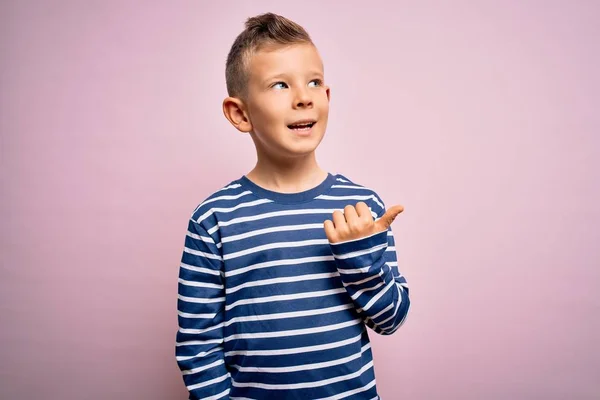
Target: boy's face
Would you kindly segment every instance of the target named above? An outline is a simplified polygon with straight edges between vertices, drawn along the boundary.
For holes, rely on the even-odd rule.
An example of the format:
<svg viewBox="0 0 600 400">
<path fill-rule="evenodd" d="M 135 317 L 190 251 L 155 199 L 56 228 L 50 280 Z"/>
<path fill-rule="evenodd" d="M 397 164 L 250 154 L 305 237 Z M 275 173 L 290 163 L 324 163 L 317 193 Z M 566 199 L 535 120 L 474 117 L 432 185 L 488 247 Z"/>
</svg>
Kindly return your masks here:
<svg viewBox="0 0 600 400">
<path fill-rule="evenodd" d="M 324 85 L 323 63 L 315 47 L 311 44 L 296 44 L 285 47 L 280 47 L 261 50 L 252 55 L 248 66 L 249 78 L 246 105 L 249 119 L 252 127 L 251 133 L 258 151 L 275 158 L 301 156 L 313 152 L 322 140 L 327 126 L 329 107 L 329 88 Z"/>
</svg>

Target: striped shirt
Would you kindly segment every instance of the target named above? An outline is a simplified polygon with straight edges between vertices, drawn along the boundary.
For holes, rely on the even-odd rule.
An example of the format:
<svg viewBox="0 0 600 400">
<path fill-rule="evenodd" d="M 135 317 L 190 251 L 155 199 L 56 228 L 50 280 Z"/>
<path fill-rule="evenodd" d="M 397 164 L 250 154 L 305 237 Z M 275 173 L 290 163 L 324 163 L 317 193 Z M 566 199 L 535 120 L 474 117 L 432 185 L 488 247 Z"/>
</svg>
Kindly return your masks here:
<svg viewBox="0 0 600 400">
<path fill-rule="evenodd" d="M 374 191 L 351 181 L 343 175 L 330 173 L 320 185 L 301 193 L 279 193 L 262 188 L 244 176 L 212 194 L 195 209 L 190 218 L 179 272 L 178 291 L 178 329 L 176 337 L 176 358 L 191 399 L 378 399 L 371 347 L 366 327 L 379 334 L 390 335 L 404 323 L 410 304 L 406 280 L 399 272 L 392 229 L 368 237 L 331 244 L 326 237 L 323 224 L 335 211 L 362 201 L 368 205 L 375 220 L 385 213 L 384 203 Z"/>
</svg>

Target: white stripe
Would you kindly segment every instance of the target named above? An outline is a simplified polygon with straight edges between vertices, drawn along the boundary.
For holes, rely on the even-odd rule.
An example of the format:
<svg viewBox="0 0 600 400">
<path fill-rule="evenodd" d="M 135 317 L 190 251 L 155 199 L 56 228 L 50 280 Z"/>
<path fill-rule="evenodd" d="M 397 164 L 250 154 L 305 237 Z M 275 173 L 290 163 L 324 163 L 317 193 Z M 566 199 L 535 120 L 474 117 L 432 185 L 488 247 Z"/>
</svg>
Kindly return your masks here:
<svg viewBox="0 0 600 400">
<path fill-rule="evenodd" d="M 210 259 L 215 259 L 221 261 L 222 261 L 222 257 L 221 256 L 196 250 L 188 248 L 189 247 L 184 247 L 184 250 L 186 253 L 195 255 Z"/>
<path fill-rule="evenodd" d="M 237 199 L 241 197 L 253 193 L 250 191 L 245 191 L 235 195 L 226 195 L 215 197 L 211 199 L 209 199 L 202 203 L 202 207 L 203 206 L 209 203 L 220 200 L 230 200 Z"/>
<path fill-rule="evenodd" d="M 237 183 L 235 183 L 222 188 L 217 191 L 223 191 L 238 188 L 242 186 L 241 184 Z"/>
<path fill-rule="evenodd" d="M 252 231 L 245 233 L 222 238 L 223 243 L 235 241 L 251 237 L 274 232 L 294 231 L 298 230 L 311 229 L 324 229 L 324 224 L 320 223 L 313 224 L 291 225 L 283 226 L 279 226 L 261 229 Z"/>
<path fill-rule="evenodd" d="M 390 334 L 395 332 L 398 328 L 403 325 L 408 315 L 408 313 L 411 307 L 410 302 L 409 304 L 405 314 L 404 315 L 402 319 L 395 328 L 391 331 L 390 330 Z"/>
<path fill-rule="evenodd" d="M 363 353 L 371 347 L 368 342 L 366 345 L 362 347 L 360 352 L 346 357 L 323 362 L 291 366 L 283 367 L 243 367 L 236 365 L 232 365 L 230 366 L 241 372 L 277 373 L 285 373 L 318 369 L 343 364 L 354 360 L 358 358 L 362 357 Z"/>
<path fill-rule="evenodd" d="M 353 282 L 349 282 L 343 281 L 343 283 L 345 287 L 355 285 L 359 285 L 363 283 L 367 282 L 373 279 L 375 279 L 381 275 L 383 271 L 381 269 L 380 272 L 378 274 L 370 276 L 366 278 L 359 281 Z"/>
<path fill-rule="evenodd" d="M 213 303 L 222 302 L 226 299 L 224 297 L 212 298 L 202 298 L 190 297 L 179 295 L 178 298 L 183 301 L 194 303 Z"/>
<path fill-rule="evenodd" d="M 372 197 L 375 202 L 380 206 L 382 210 L 385 210 L 385 208 L 384 204 L 381 203 L 375 195 L 372 196 Z"/>
<path fill-rule="evenodd" d="M 388 311 L 392 308 L 393 308 L 394 304 L 392 303 L 390 303 L 390 304 L 376 314 L 371 317 L 367 317 L 376 325 L 378 325 L 374 320 Z"/>
<path fill-rule="evenodd" d="M 178 281 L 180 283 L 187 286 L 197 287 L 201 287 L 217 289 L 224 289 L 224 286 L 222 285 L 207 283 L 195 281 L 190 281 L 179 278 Z"/>
<path fill-rule="evenodd" d="M 363 186 L 357 185 L 332 185 L 331 188 L 338 188 L 357 189 L 373 191 L 371 189 Z"/>
<path fill-rule="evenodd" d="M 269 338 L 290 336 L 294 336 L 325 332 L 329 332 L 351 326 L 359 324 L 363 321 L 359 318 L 352 320 L 340 323 L 310 328 L 305 328 L 290 330 L 276 331 L 266 332 L 244 333 L 231 335 L 224 338 L 224 342 L 228 342 L 232 340 L 241 339 Z"/>
<path fill-rule="evenodd" d="M 367 321 L 371 321 L 375 326 L 381 329 L 379 326 L 374 320 L 386 312 L 393 308 L 394 304 L 392 303 L 391 303 L 383 309 L 379 311 L 376 315 L 372 316 L 369 316 L 365 317 L 365 322 Z"/>
<path fill-rule="evenodd" d="M 330 272 L 332 273 L 311 274 L 278 278 L 267 279 L 254 281 L 245 283 L 232 287 L 226 289 L 226 294 L 230 294 L 242 289 L 250 287 L 262 286 L 267 285 L 278 283 L 297 282 L 302 282 L 310 280 L 325 279 L 331 278 L 339 276 L 339 272 Z"/>
<path fill-rule="evenodd" d="M 205 357 L 205 356 L 217 351 L 223 351 L 222 347 L 219 346 L 214 348 L 209 351 L 203 352 L 201 352 L 193 356 L 177 356 L 176 359 L 178 361 L 184 361 L 189 360 L 194 358 L 198 358 Z"/>
<path fill-rule="evenodd" d="M 220 399 L 225 396 L 229 394 L 230 390 L 230 388 L 227 388 L 226 390 L 218 394 L 211 396 L 203 398 L 205 400 L 216 400 Z"/>
<path fill-rule="evenodd" d="M 407 312 L 403 317 L 401 321 L 391 330 L 387 333 L 390 335 L 397 331 L 404 323 L 408 314 L 408 309 Z M 410 309 L 410 306 L 409 307 Z"/>
<path fill-rule="evenodd" d="M 213 239 L 210 237 L 206 237 L 193 233 L 188 230 L 186 235 L 194 239 L 203 241 L 204 242 L 211 244 L 214 244 L 217 248 L 221 248 L 222 244 L 220 243 L 215 243 Z"/>
<path fill-rule="evenodd" d="M 346 375 L 318 381 L 297 383 L 293 384 L 266 384 L 254 382 L 239 382 L 233 381 L 231 385 L 238 387 L 254 387 L 264 389 L 296 389 L 317 387 L 351 379 L 359 376 L 372 367 L 373 364 L 372 361 L 366 364 L 359 370 L 353 373 Z"/>
<path fill-rule="evenodd" d="M 377 294 L 363 307 L 362 311 L 366 311 L 370 309 L 376 302 L 376 301 L 384 295 L 391 287 L 395 285 L 395 281 L 391 280 L 389 284 L 382 290 Z"/>
<path fill-rule="evenodd" d="M 218 225 L 222 227 L 244 222 L 253 221 L 274 217 L 283 216 L 296 215 L 319 214 L 332 214 L 335 210 L 343 211 L 343 209 L 339 208 L 337 209 L 300 209 L 279 211 L 253 215 L 244 217 L 240 217 L 232 219 L 228 221 L 219 221 Z"/>
<path fill-rule="evenodd" d="M 318 400 L 335 400 L 345 398 L 355 394 L 363 392 L 368 390 L 376 384 L 376 379 L 373 379 L 371 382 L 364 386 L 351 390 L 333 395 L 325 398 L 317 399 Z M 379 396 L 374 397 L 376 398 L 370 399 L 371 400 L 378 400 Z"/>
<path fill-rule="evenodd" d="M 342 178 L 336 178 L 336 180 L 341 182 L 348 183 L 353 183 L 349 181 Z"/>
<path fill-rule="evenodd" d="M 188 264 L 182 263 L 180 265 L 182 268 L 197 272 L 204 273 L 212 275 L 217 275 L 217 276 L 221 274 L 221 272 L 202 267 L 193 266 Z"/>
<path fill-rule="evenodd" d="M 203 371 L 211 368 L 218 365 L 224 364 L 224 359 L 220 359 L 210 364 L 201 366 L 199 367 L 188 370 L 182 370 L 182 375 L 188 375 Z"/>
<path fill-rule="evenodd" d="M 235 317 L 225 322 L 225 326 L 228 326 L 234 323 L 245 322 L 251 321 L 256 322 L 277 319 L 283 319 L 326 314 L 353 308 L 353 304 L 345 304 L 341 305 L 319 309 L 315 309 L 298 311 L 267 314 L 246 316 L 242 317 Z"/>
<path fill-rule="evenodd" d="M 334 253 L 335 258 L 340 259 L 345 259 L 357 257 L 363 255 L 372 253 L 386 247 L 388 243 L 385 243 L 380 245 L 374 246 L 368 249 L 352 252 L 340 255 L 335 255 Z"/>
<path fill-rule="evenodd" d="M 400 306 L 402 304 L 402 300 L 401 293 L 399 293 L 399 300 L 398 300 L 394 311 L 392 315 L 379 323 L 376 323 L 374 320 L 373 322 L 380 327 L 383 331 L 387 331 L 388 329 L 393 327 L 393 320 L 392 323 L 389 327 L 384 327 L 384 324 L 389 321 L 394 319 L 396 316 Z"/>
<path fill-rule="evenodd" d="M 208 332 L 213 330 L 222 328 L 224 324 L 223 325 L 223 322 L 216 324 L 204 329 L 199 329 L 183 328 L 179 328 L 179 332 L 186 334 L 196 334 L 196 335 Z"/>
<path fill-rule="evenodd" d="M 215 244 L 214 240 L 210 237 L 206 237 L 193 233 L 188 230 L 186 235 L 197 240 L 200 240 L 206 242 L 206 243 Z"/>
<path fill-rule="evenodd" d="M 206 319 L 210 319 L 214 318 L 218 314 L 214 313 L 192 314 L 192 313 L 178 312 L 178 315 L 185 318 L 191 318 Z"/>
<path fill-rule="evenodd" d="M 331 200 L 351 200 L 349 199 L 358 200 L 367 200 L 371 199 L 378 205 L 383 209 L 384 209 L 384 205 L 377 199 L 375 195 L 352 195 L 340 196 L 324 195 L 320 195 L 316 197 L 316 199 Z M 369 209 L 371 209 L 370 206 Z"/>
<path fill-rule="evenodd" d="M 199 217 L 196 221 L 199 224 L 204 220 L 216 212 L 220 212 L 227 213 L 234 211 L 240 208 L 253 207 L 251 206 L 274 202 L 269 199 L 259 199 L 244 203 L 240 203 L 232 207 L 226 208 L 212 208 L 207 211 Z"/>
<path fill-rule="evenodd" d="M 224 381 L 230 377 L 230 373 L 226 373 L 226 374 L 220 377 L 193 385 L 191 385 L 187 387 L 189 391 L 190 391 L 203 387 L 207 386 Z"/>
<path fill-rule="evenodd" d="M 333 349 L 355 343 L 361 340 L 362 333 L 355 337 L 335 342 L 318 345 L 306 346 L 302 347 L 268 350 L 239 350 L 226 352 L 224 357 L 236 356 L 234 355 L 253 356 L 273 356 L 295 354 L 304 354 L 309 352 Z"/>
<path fill-rule="evenodd" d="M 229 277 L 245 273 L 252 270 L 264 268 L 275 267 L 300 264 L 307 263 L 325 261 L 334 261 L 334 256 L 317 256 L 315 257 L 309 257 L 293 259 L 287 259 L 271 261 L 264 262 L 255 264 L 245 267 L 229 271 L 225 271 L 225 277 Z"/>
<path fill-rule="evenodd" d="M 295 300 L 306 298 L 319 297 L 340 293 L 347 291 L 343 288 L 339 288 L 337 289 L 333 289 L 320 291 L 310 292 L 303 292 L 284 295 L 277 295 L 264 297 L 244 299 L 239 300 L 231 304 L 225 306 L 225 310 L 228 311 L 238 306 L 248 304 L 258 304 L 278 301 Z"/>
<path fill-rule="evenodd" d="M 223 191 L 224 191 L 237 188 L 241 186 L 241 184 L 233 184 L 228 186 L 227 186 L 220 189 L 216 192 Z M 206 202 L 207 201 L 203 202 L 196 207 L 191 216 L 192 220 L 193 218 L 193 216 Z"/>
<path fill-rule="evenodd" d="M 370 199 L 374 197 L 373 195 L 342 195 L 338 196 L 332 195 L 320 195 L 316 197 L 316 199 L 333 200 L 352 200 L 350 199 L 359 200 L 366 200 Z"/>
<path fill-rule="evenodd" d="M 351 274 L 368 273 L 371 267 L 370 265 L 364 267 L 353 269 L 349 269 L 337 268 L 340 273 L 340 274 L 344 274 L 346 275 Z"/>
<path fill-rule="evenodd" d="M 385 284 L 385 282 L 381 282 L 376 285 L 372 287 L 362 289 L 355 292 L 351 297 L 354 301 L 355 300 L 359 297 L 365 292 L 375 290 Z"/>
<path fill-rule="evenodd" d="M 250 254 L 267 250 L 279 248 L 286 248 L 299 247 L 319 245 L 329 245 L 328 239 L 313 239 L 309 240 L 300 241 L 284 242 L 277 242 L 254 247 L 249 248 L 244 250 L 232 253 L 227 254 L 224 256 L 224 260 L 228 260 Z"/>
<path fill-rule="evenodd" d="M 201 340 L 196 340 L 181 342 L 176 342 L 176 347 L 183 346 L 201 345 L 212 344 L 219 344 L 223 342 L 223 338 L 217 338 L 219 339 Z"/>
<path fill-rule="evenodd" d="M 378 325 L 382 326 L 382 330 L 387 330 L 394 327 L 393 324 L 393 320 L 389 327 L 387 327 L 383 328 L 383 324 L 384 324 L 389 320 L 396 317 L 399 308 L 403 301 L 402 298 L 402 294 L 403 288 L 399 284 L 395 284 L 398 290 L 398 299 L 396 307 L 392 316 L 383 321 L 381 321 Z"/>
</svg>

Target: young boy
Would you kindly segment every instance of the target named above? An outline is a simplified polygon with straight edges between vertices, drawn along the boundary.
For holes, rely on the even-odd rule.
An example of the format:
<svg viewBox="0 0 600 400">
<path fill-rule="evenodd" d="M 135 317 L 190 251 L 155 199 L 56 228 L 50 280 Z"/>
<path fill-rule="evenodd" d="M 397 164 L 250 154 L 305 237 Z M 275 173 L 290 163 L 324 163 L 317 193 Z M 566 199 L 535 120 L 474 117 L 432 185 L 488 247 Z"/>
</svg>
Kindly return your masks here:
<svg viewBox="0 0 600 400">
<path fill-rule="evenodd" d="M 315 150 L 325 134 L 328 117 L 330 90 L 325 84 L 322 61 L 308 34 L 302 27 L 283 17 L 269 13 L 248 19 L 245 30 L 235 40 L 227 59 L 226 78 L 229 97 L 222 102 L 225 116 L 238 131 L 250 134 L 257 150 L 257 165 L 248 174 L 228 184 L 201 203 L 191 215 L 179 274 L 178 321 L 176 357 L 191 399 L 378 399 L 371 351 L 366 325 L 378 334 L 393 334 L 404 321 L 410 305 L 406 281 L 398 271 L 391 223 L 403 206 L 393 206 L 387 212 L 377 193 L 339 174 L 331 174 L 321 169 L 316 162 Z"/>
</svg>

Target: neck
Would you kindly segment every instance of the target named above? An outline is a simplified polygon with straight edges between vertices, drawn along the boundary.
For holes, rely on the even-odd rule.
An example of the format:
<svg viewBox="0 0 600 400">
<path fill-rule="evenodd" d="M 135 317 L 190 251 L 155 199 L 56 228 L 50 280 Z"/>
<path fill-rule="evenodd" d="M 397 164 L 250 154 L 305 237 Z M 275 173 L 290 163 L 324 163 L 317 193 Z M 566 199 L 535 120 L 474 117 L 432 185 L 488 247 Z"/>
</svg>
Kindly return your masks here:
<svg viewBox="0 0 600 400">
<path fill-rule="evenodd" d="M 325 180 L 327 176 L 327 171 L 321 169 L 316 160 L 315 152 L 309 154 L 291 159 L 284 159 L 276 160 L 265 156 L 258 153 L 258 160 L 255 168 L 245 176 L 258 185 L 266 189 L 282 193 L 295 193 L 305 191 L 317 186 Z"/>
</svg>

